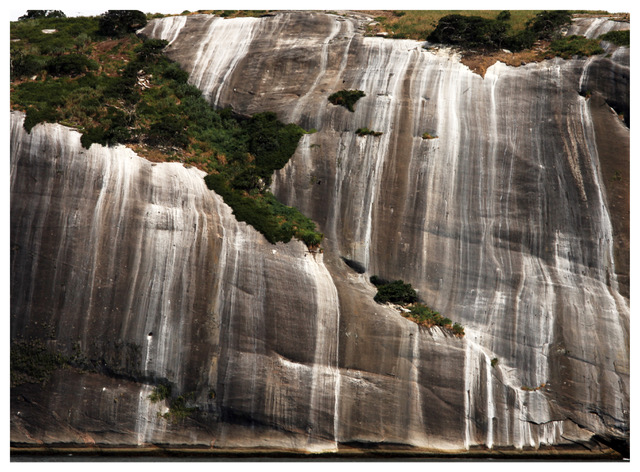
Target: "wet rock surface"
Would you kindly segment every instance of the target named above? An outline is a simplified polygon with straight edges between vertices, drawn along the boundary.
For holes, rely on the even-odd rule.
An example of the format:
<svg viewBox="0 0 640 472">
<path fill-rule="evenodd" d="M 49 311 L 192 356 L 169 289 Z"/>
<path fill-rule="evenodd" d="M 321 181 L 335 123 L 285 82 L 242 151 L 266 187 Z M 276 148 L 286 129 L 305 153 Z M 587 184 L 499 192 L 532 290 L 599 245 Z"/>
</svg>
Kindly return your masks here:
<svg viewBox="0 0 640 472">
<path fill-rule="evenodd" d="M 476 447 L 528 449 L 543 446 L 595 445 L 592 436 L 629 441 L 629 369 L 628 210 L 628 192 L 606 179 L 628 166 L 629 128 L 605 108 L 613 96 L 628 109 L 629 49 L 620 47 L 607 58 L 551 60 L 515 68 L 496 63 L 481 77 L 460 63 L 455 52 L 445 48 L 432 52 L 416 41 L 362 37 L 360 19 L 309 12 L 230 20 L 204 15 L 153 20 L 143 33 L 171 41 L 166 53 L 181 65 L 213 104 L 247 114 L 270 110 L 317 133 L 304 135 L 292 160 L 273 180 L 276 196 L 313 218 L 325 234 L 324 253 L 310 254 L 300 242 L 271 245 L 251 227 L 237 222 L 223 200 L 205 187 L 202 172 L 175 164 L 151 164 L 123 147 L 81 149 L 78 134 L 57 125 L 39 125 L 26 135 L 20 113 L 12 113 L 11 193 L 11 336 L 43 337 L 43 323 L 54 327 L 49 346 L 68 353 L 76 346 L 93 362 L 93 373 L 56 371 L 37 402 L 30 401 L 38 387 L 17 387 L 12 398 L 12 441 L 25 444 L 56 443 L 156 444 L 333 451 L 341 444 L 393 444 L 448 451 L 467 451 Z M 466 336 L 458 339 L 436 328 L 427 331 L 374 301 L 370 274 L 411 282 L 423 302 L 465 326 Z M 171 402 L 151 403 L 148 397 L 161 379 L 198 411 L 176 421 L 163 418 Z M 365 91 L 352 112 L 327 102 L 328 95 L 343 88 Z M 355 135 L 362 126 L 384 133 L 378 137 Z M 343 259 L 355 262 L 365 273 L 351 269 Z M 426 131 L 438 139 L 421 139 Z"/>
</svg>

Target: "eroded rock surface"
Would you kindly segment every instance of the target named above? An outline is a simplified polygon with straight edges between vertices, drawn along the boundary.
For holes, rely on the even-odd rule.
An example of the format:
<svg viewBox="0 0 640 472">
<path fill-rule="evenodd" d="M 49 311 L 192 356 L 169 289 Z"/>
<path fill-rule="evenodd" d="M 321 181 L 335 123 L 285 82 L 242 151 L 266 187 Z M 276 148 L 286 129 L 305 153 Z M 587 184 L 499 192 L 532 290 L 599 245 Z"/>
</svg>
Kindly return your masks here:
<svg viewBox="0 0 640 472">
<path fill-rule="evenodd" d="M 52 346 L 69 353 L 76 344 L 89 359 L 104 357 L 104 368 L 91 375 L 69 370 L 55 375 L 48 396 L 30 384 L 13 389 L 12 442 L 44 442 L 149 443 L 290 448 L 309 451 L 334 450 L 342 443 L 390 443 L 458 452 L 476 446 L 525 448 L 586 442 L 594 435 L 629 441 L 629 345 L 628 224 L 612 223 L 612 214 L 625 217 L 625 208 L 612 210 L 612 183 L 602 162 L 613 162 L 628 174 L 629 128 L 606 107 L 613 96 L 628 109 L 629 71 L 628 48 L 616 48 L 608 58 L 553 60 L 513 68 L 497 63 L 482 78 L 460 63 L 454 50 L 428 51 L 415 41 L 362 37 L 362 18 L 306 12 L 229 20 L 202 15 L 153 20 L 142 33 L 169 40 L 168 55 L 179 62 L 212 103 L 246 114 L 270 110 L 317 133 L 305 135 L 290 163 L 273 179 L 276 196 L 313 218 L 325 234 L 324 254 L 310 254 L 300 242 L 271 245 L 251 227 L 237 222 L 224 202 L 204 185 L 202 172 L 175 164 L 151 164 L 123 147 L 81 149 L 78 134 L 57 125 L 40 125 L 26 135 L 20 114 L 12 114 L 11 192 L 11 336 L 42 336 L 43 322 L 53 326 Z M 412 283 L 425 303 L 466 327 L 462 340 L 438 330 L 422 330 L 390 308 L 373 303 L 372 273 Z M 189 418 L 175 422 L 157 416 L 167 410 L 167 402 L 151 403 L 147 397 L 158 380 L 169 380 L 176 394 L 192 394 L 188 404 L 199 408 Z M 352 113 L 327 101 L 328 95 L 343 88 L 365 91 Z M 57 419 L 55 423 L 32 418 L 33 404 Z M 360 276 L 340 258 L 354 260 L 367 270 Z M 365 126 L 383 135 L 358 137 L 354 130 Z"/>
</svg>

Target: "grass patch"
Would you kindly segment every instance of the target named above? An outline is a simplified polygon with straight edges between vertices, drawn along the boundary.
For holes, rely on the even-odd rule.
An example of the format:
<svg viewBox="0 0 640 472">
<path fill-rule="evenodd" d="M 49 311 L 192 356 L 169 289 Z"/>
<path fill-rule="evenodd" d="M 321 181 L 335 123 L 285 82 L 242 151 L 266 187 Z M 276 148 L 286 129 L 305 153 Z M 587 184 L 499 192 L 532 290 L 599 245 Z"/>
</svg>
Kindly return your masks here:
<svg viewBox="0 0 640 472">
<path fill-rule="evenodd" d="M 312 221 L 293 208 L 280 204 L 268 190 L 273 172 L 283 167 L 294 153 L 301 136 L 307 132 L 296 125 L 281 123 L 273 113 L 261 113 L 249 118 L 236 116 L 231 109 L 215 110 L 203 99 L 200 91 L 187 83 L 188 74 L 162 54 L 167 42 L 162 40 L 143 40 L 116 27 L 114 37 L 105 37 L 99 31 L 101 19 L 56 19 L 17 21 L 11 24 L 12 38 L 19 39 L 14 56 L 21 61 L 12 62 L 11 107 L 26 112 L 25 129 L 29 131 L 40 122 L 56 122 L 75 127 L 82 133 L 81 142 L 86 149 L 95 143 L 108 146 L 119 144 L 129 145 L 142 155 L 153 156 L 155 160 L 176 161 L 197 167 L 211 175 L 206 184 L 221 195 L 240 220 L 250 223 L 272 243 L 298 238 L 311 248 L 317 248 L 323 239 Z M 59 53 L 43 53 L 39 42 L 42 23 L 64 32 Z M 68 50 L 83 40 L 82 49 Z M 120 21 L 123 16 L 115 14 L 115 20 Z"/>
<path fill-rule="evenodd" d="M 429 140 L 438 138 L 437 137 L 437 136 L 432 135 L 428 132 L 426 132 L 422 134 L 422 139 Z"/>
<path fill-rule="evenodd" d="M 335 105 L 343 106 L 344 107 L 351 112 L 355 111 L 354 107 L 356 102 L 362 97 L 366 96 L 364 92 L 359 90 L 341 90 L 341 91 L 334 93 L 328 97 L 329 102 Z"/>
<path fill-rule="evenodd" d="M 611 31 L 599 36 L 598 40 L 610 42 L 618 46 L 630 47 L 630 30 L 621 30 L 617 31 Z"/>
<path fill-rule="evenodd" d="M 585 38 L 584 36 L 574 35 L 554 40 L 549 47 L 549 52 L 554 55 L 565 59 L 569 59 L 574 56 L 582 57 L 587 56 L 604 53 L 604 51 L 600 45 L 598 40 Z"/>
</svg>

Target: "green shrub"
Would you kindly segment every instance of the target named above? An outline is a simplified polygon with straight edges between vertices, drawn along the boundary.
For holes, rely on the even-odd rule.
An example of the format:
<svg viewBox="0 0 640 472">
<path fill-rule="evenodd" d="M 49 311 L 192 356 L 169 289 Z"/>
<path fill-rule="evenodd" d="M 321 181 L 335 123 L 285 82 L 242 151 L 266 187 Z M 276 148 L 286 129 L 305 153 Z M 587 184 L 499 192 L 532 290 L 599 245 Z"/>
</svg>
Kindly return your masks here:
<svg viewBox="0 0 640 472">
<path fill-rule="evenodd" d="M 10 43 L 11 55 L 19 51 L 25 54 L 33 54 L 43 57 L 50 54 L 61 54 L 67 52 L 77 52 L 79 42 L 93 38 L 97 35 L 98 19 L 93 17 L 82 17 L 66 18 L 51 17 L 28 21 L 10 22 L 10 35 L 12 40 L 17 40 Z M 56 34 L 46 34 L 41 31 L 45 29 L 56 29 Z"/>
<path fill-rule="evenodd" d="M 618 46 L 630 47 L 630 30 L 619 30 L 617 31 L 611 31 L 602 35 L 598 36 L 598 40 L 610 42 Z"/>
<path fill-rule="evenodd" d="M 172 388 L 170 384 L 160 384 L 155 387 L 153 391 L 149 396 L 150 402 L 155 403 L 161 401 L 170 397 Z"/>
<path fill-rule="evenodd" d="M 147 134 L 147 143 L 153 146 L 168 146 L 184 148 L 188 145 L 188 138 L 185 132 L 187 125 L 186 120 L 179 114 L 174 114 L 170 111 L 167 113 L 163 113 L 163 117 L 150 125 Z"/>
<path fill-rule="evenodd" d="M 379 136 L 383 134 L 382 132 L 376 132 L 365 127 L 363 128 L 359 128 L 356 130 L 356 134 L 360 136 L 365 136 L 370 135 L 375 137 Z"/>
<path fill-rule="evenodd" d="M 35 125 L 46 122 L 53 123 L 57 122 L 59 119 L 59 114 L 54 108 L 50 107 L 45 107 L 39 108 L 33 107 L 29 107 L 26 114 L 25 120 L 23 125 L 26 131 L 29 133 Z"/>
<path fill-rule="evenodd" d="M 397 280 L 390 283 L 377 286 L 378 291 L 374 298 L 377 303 L 391 303 L 407 305 L 407 304 L 416 302 L 418 298 L 416 293 L 410 284 L 406 284 L 401 280 Z"/>
<path fill-rule="evenodd" d="M 46 59 L 41 56 L 32 54 L 25 54 L 17 52 L 11 56 L 11 78 L 12 80 L 26 76 L 32 76 L 37 74 L 44 70 L 46 63 Z"/>
<path fill-rule="evenodd" d="M 439 313 L 424 305 L 419 303 L 414 304 L 416 305 L 410 307 L 410 312 L 412 317 L 419 322 L 424 323 L 430 326 L 434 326 L 450 327 L 452 322 L 449 318 L 444 317 Z"/>
<path fill-rule="evenodd" d="M 49 74 L 56 76 L 71 76 L 71 77 L 82 74 L 90 70 L 94 70 L 98 69 L 97 63 L 86 56 L 79 54 L 65 54 L 51 58 L 46 64 L 45 68 Z"/>
<path fill-rule="evenodd" d="M 147 21 L 146 15 L 142 12 L 137 10 L 108 10 L 106 13 L 102 14 L 99 20 L 99 34 L 111 37 L 121 37 L 133 33 L 146 25 Z"/>
<path fill-rule="evenodd" d="M 422 134 L 422 139 L 429 140 L 438 138 L 437 137 L 437 136 L 432 135 L 428 132 L 426 132 Z"/>
<path fill-rule="evenodd" d="M 250 119 L 240 124 L 248 136 L 248 152 L 255 157 L 255 164 L 260 176 L 269 186 L 273 172 L 283 168 L 296 150 L 299 140 L 306 131 L 294 124 L 286 125 L 279 121 L 273 112 L 254 114 Z"/>
<path fill-rule="evenodd" d="M 364 92 L 359 90 L 341 90 L 341 91 L 334 93 L 327 98 L 333 104 L 342 106 L 353 112 L 355 111 L 354 107 L 356 102 L 362 97 L 366 96 Z"/>
<path fill-rule="evenodd" d="M 31 19 L 50 18 L 65 18 L 66 16 L 62 11 L 58 10 L 27 10 L 26 14 L 18 18 L 18 21 L 22 21 Z"/>
<path fill-rule="evenodd" d="M 496 19 L 499 21 L 510 21 L 511 19 L 511 12 L 507 10 L 503 11 L 502 11 L 497 15 Z"/>
<path fill-rule="evenodd" d="M 67 364 L 68 359 L 61 354 L 54 352 L 48 348 L 44 342 L 38 339 L 18 339 L 12 341 L 10 352 L 10 377 L 12 387 L 25 383 L 42 383 L 48 380 L 53 371 Z"/>
<path fill-rule="evenodd" d="M 505 39 L 503 46 L 508 49 L 512 51 L 520 51 L 525 49 L 529 49 L 533 46 L 537 39 L 536 34 L 532 31 L 528 29 L 524 30 L 508 36 Z"/>
<path fill-rule="evenodd" d="M 465 16 L 457 14 L 452 14 L 441 18 L 436 27 L 427 38 L 427 40 L 438 43 L 450 44 L 460 46 L 467 48 L 486 48 L 493 49 L 500 48 L 505 41 L 508 27 L 507 23 L 499 20 L 483 18 L 479 16 Z"/>
<path fill-rule="evenodd" d="M 464 337 L 464 329 L 460 324 L 456 323 L 452 324 L 452 320 L 441 315 L 424 304 L 418 302 L 417 294 L 410 284 L 406 284 L 401 280 L 390 282 L 375 275 L 372 275 L 369 281 L 379 289 L 373 300 L 379 303 L 393 303 L 409 307 L 409 313 L 403 316 L 407 317 L 414 322 L 420 325 L 430 328 L 434 326 L 439 326 L 449 330 L 459 337 Z M 347 260 L 343 258 L 347 264 Z"/>
<path fill-rule="evenodd" d="M 565 59 L 569 59 L 573 56 L 588 56 L 605 52 L 600 46 L 598 40 L 593 39 L 589 39 L 583 36 L 573 35 L 567 37 L 555 40 L 551 43 L 549 49 L 552 54 L 559 56 Z"/>
<path fill-rule="evenodd" d="M 377 287 L 391 283 L 391 282 L 376 275 L 372 275 L 370 278 L 370 282 Z"/>
<path fill-rule="evenodd" d="M 513 51 L 518 51 L 532 47 L 535 41 L 539 39 L 552 39 L 558 36 L 559 29 L 571 23 L 571 15 L 566 11 L 543 11 L 527 22 L 526 28 L 521 31 L 511 32 L 509 22 L 512 14 L 508 11 L 500 12 L 495 19 L 455 14 L 445 16 L 440 19 L 435 29 L 427 36 L 427 40 L 432 42 L 455 45 L 466 48 L 477 48 L 489 50 L 508 48 Z"/>
<path fill-rule="evenodd" d="M 156 39 L 147 39 L 140 45 L 134 50 L 139 60 L 145 61 L 151 58 L 157 58 L 161 56 L 164 49 L 168 44 L 168 41 L 164 40 Z"/>
<path fill-rule="evenodd" d="M 239 189 L 232 187 L 233 181 L 230 181 L 224 174 L 210 174 L 205 177 L 206 186 L 221 196 L 227 205 L 231 207 L 237 220 L 246 222 L 252 226 L 258 231 L 271 243 L 282 242 L 287 243 L 294 237 L 304 242 L 310 248 L 318 247 L 324 236 L 316 230 L 315 223 L 293 207 L 289 207 L 277 201 L 273 195 L 267 191 L 254 195 L 249 195 Z"/>
<path fill-rule="evenodd" d="M 457 322 L 453 324 L 452 329 L 453 333 L 457 336 L 462 337 L 465 335 L 464 328 Z"/>
<path fill-rule="evenodd" d="M 163 73 L 163 78 L 174 81 L 179 85 L 183 85 L 187 84 L 189 76 L 188 72 L 180 68 L 180 66 L 176 63 L 170 63 L 165 69 Z"/>
<path fill-rule="evenodd" d="M 552 39 L 556 37 L 561 27 L 569 25 L 571 22 L 571 14 L 565 10 L 554 10 L 550 11 L 544 11 L 536 15 L 534 19 L 530 20 L 527 26 L 527 29 L 533 32 L 537 39 Z"/>
<path fill-rule="evenodd" d="M 162 415 L 165 419 L 170 420 L 175 423 L 180 420 L 187 418 L 198 409 L 194 407 L 187 407 L 187 399 L 184 395 L 180 395 L 173 400 L 172 401 L 168 411 L 163 415 Z"/>
</svg>

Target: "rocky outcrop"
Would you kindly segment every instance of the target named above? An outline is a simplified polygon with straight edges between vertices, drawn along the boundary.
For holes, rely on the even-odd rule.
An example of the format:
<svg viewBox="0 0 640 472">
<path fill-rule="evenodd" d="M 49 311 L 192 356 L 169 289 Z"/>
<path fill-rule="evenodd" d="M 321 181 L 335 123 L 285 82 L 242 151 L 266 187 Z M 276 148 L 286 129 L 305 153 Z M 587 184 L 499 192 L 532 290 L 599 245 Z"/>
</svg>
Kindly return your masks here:
<svg viewBox="0 0 640 472">
<path fill-rule="evenodd" d="M 628 225 L 612 222 L 612 192 L 602 155 L 628 173 L 629 129 L 603 106 L 611 96 L 628 97 L 628 48 L 616 49 L 610 57 L 546 61 L 515 68 L 496 63 L 482 78 L 460 63 L 453 50 L 428 51 L 415 41 L 363 37 L 362 18 L 307 12 L 229 20 L 203 15 L 152 20 L 142 33 L 171 41 L 166 53 L 181 64 L 212 103 L 245 114 L 270 110 L 317 133 L 305 135 L 292 159 L 273 181 L 276 196 L 313 218 L 325 234 L 324 253 L 312 254 L 299 242 L 271 245 L 251 227 L 237 221 L 222 200 L 206 188 L 200 171 L 175 164 L 152 164 L 122 147 L 81 149 L 78 134 L 57 125 L 39 125 L 26 135 L 20 113 L 12 114 L 11 191 L 11 337 L 44 336 L 44 326 L 52 327 L 49 346 L 70 353 L 75 348 L 93 362 L 91 374 L 67 368 L 54 374 L 47 390 L 28 384 L 12 389 L 12 442 L 93 442 L 101 444 L 162 444 L 230 447 L 271 447 L 306 451 L 335 450 L 342 444 L 398 444 L 461 453 L 477 446 L 522 449 L 583 443 L 591 448 L 593 436 L 624 442 L 629 438 L 629 326 L 628 271 Z M 374 303 L 371 274 L 411 282 L 424 302 L 465 326 L 466 336 L 459 339 L 437 329 L 423 330 L 390 307 Z M 197 410 L 177 422 L 157 416 L 168 410 L 169 402 L 150 403 L 148 396 L 159 381 L 166 381 Z M 328 95 L 343 88 L 365 91 L 352 113 L 327 101 Z M 358 137 L 355 130 L 365 126 L 384 134 Z M 354 261 L 367 271 L 358 275 L 342 259 Z M 426 131 L 438 139 L 421 139 Z"/>
</svg>

